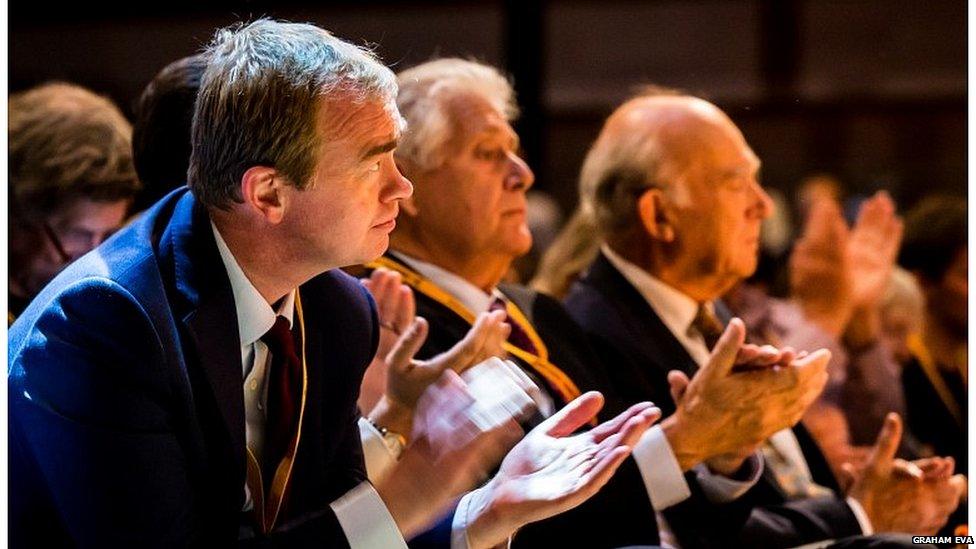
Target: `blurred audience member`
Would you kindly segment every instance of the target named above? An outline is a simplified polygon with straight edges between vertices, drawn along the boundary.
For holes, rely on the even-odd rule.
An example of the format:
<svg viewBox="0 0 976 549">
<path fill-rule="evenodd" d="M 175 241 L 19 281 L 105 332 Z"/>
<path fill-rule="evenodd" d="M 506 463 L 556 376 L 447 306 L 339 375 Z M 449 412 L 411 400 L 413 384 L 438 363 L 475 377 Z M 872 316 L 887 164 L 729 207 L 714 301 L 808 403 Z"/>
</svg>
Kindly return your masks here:
<svg viewBox="0 0 976 549">
<path fill-rule="evenodd" d="M 942 197 L 934 197 L 922 201 L 907 215 L 905 244 L 900 256 L 901 265 L 915 274 L 924 296 L 925 306 L 921 334 L 908 339 L 912 357 L 903 372 L 908 425 L 917 438 L 937 454 L 955 456 L 959 470 L 966 471 L 968 460 L 967 334 L 968 277 L 967 208 L 964 200 Z"/>
<path fill-rule="evenodd" d="M 936 196 L 924 200 L 912 209 L 906 217 L 906 236 L 900 259 L 902 266 L 914 273 L 924 296 L 925 307 L 921 332 L 909 337 L 908 346 L 912 356 L 903 369 L 904 395 L 907 407 L 907 424 L 913 435 L 923 446 L 923 455 L 946 455 L 954 457 L 957 470 L 964 473 L 968 472 L 969 438 L 967 356 L 968 306 L 968 267 L 967 206 L 964 199 Z M 967 521 L 968 504 L 963 504 L 952 516 L 942 534 L 951 534 Z"/>
<path fill-rule="evenodd" d="M 911 360 L 912 354 L 908 344 L 911 338 L 920 333 L 922 329 L 925 309 L 924 297 L 916 278 L 909 272 L 898 266 L 894 266 L 881 305 L 881 334 L 897 363 L 903 366 Z"/>
<path fill-rule="evenodd" d="M 202 76 L 209 60 L 206 52 L 180 59 L 164 67 L 145 88 L 136 103 L 132 137 L 132 145 L 135 168 L 144 187 L 136 201 L 135 211 L 140 211 L 150 206 L 170 191 L 186 183 L 191 148 L 190 139 L 194 105 Z"/>
<path fill-rule="evenodd" d="M 9 236 L 8 323 L 20 314 L 34 296 L 67 264 L 97 246 L 121 226 L 134 197 L 140 188 L 131 157 L 131 127 L 114 103 L 83 88 L 65 83 L 50 83 L 11 96 L 9 103 Z"/>
</svg>

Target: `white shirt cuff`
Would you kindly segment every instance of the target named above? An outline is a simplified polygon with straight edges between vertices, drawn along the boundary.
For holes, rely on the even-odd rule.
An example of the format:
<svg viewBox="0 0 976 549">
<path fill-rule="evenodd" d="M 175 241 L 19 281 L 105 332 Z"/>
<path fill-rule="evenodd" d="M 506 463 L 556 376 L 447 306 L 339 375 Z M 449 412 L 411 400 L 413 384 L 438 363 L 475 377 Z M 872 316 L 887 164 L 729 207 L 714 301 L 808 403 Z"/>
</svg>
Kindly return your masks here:
<svg viewBox="0 0 976 549">
<path fill-rule="evenodd" d="M 380 482 L 389 472 L 395 464 L 398 457 L 386 443 L 382 435 L 376 427 L 364 418 L 360 418 L 358 423 L 367 475 L 370 481 L 375 484 Z"/>
<path fill-rule="evenodd" d="M 860 503 L 851 497 L 847 497 L 846 501 L 856 518 L 861 528 L 863 536 L 869 536 L 874 534 L 873 525 L 872 525 L 868 516 Z"/>
<path fill-rule="evenodd" d="M 406 549 L 407 546 L 397 526 L 381 498 L 369 482 L 364 482 L 330 504 L 352 549 L 382 549 L 387 548 Z"/>
<path fill-rule="evenodd" d="M 648 429 L 633 448 L 632 455 L 637 464 L 653 507 L 655 511 L 661 511 L 691 497 L 691 492 L 680 466 L 667 438 L 660 426 L 654 426 Z"/>
<path fill-rule="evenodd" d="M 470 520 L 469 513 L 469 509 L 472 493 L 468 492 L 459 500 L 452 522 L 450 549 L 469 549 L 470 545 L 467 535 L 467 530 Z M 510 549 L 512 539 L 510 536 L 504 546 Z"/>
<path fill-rule="evenodd" d="M 699 484 L 706 497 L 710 502 L 719 504 L 731 502 L 740 497 L 756 484 L 762 473 L 764 463 L 759 453 L 755 452 L 746 459 L 743 466 L 748 468 L 749 473 L 746 480 L 735 480 L 720 474 L 713 474 L 704 463 L 695 466 L 694 470 Z"/>
</svg>

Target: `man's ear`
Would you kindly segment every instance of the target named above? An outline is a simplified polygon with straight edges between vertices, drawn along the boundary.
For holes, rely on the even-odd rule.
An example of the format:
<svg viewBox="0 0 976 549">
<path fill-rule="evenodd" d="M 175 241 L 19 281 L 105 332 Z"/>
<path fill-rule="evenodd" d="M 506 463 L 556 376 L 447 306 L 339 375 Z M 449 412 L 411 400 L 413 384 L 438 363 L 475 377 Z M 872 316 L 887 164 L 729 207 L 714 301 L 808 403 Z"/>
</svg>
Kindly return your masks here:
<svg viewBox="0 0 976 549">
<path fill-rule="evenodd" d="M 646 233 L 653 239 L 668 243 L 672 242 L 675 238 L 675 232 L 674 227 L 669 220 L 667 200 L 662 190 L 657 188 L 649 188 L 638 198 L 637 205 L 638 215 Z"/>
<path fill-rule="evenodd" d="M 282 174 L 273 168 L 265 166 L 253 166 L 244 173 L 241 180 L 241 189 L 245 205 L 249 207 L 271 224 L 279 224 L 283 218 L 287 200 L 287 195 L 284 188 L 287 183 Z"/>
</svg>

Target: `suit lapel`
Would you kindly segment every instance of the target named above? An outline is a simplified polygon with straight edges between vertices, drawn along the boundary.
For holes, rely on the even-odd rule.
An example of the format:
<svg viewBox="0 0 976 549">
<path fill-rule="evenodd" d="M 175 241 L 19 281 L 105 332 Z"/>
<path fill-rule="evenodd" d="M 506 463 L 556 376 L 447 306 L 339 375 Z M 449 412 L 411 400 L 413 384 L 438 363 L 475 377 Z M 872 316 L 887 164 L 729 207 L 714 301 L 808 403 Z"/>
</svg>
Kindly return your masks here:
<svg viewBox="0 0 976 549">
<path fill-rule="evenodd" d="M 243 373 L 235 303 L 229 280 L 217 249 L 206 210 L 188 191 L 177 205 L 171 222 L 160 240 L 160 253 L 172 267 L 174 315 L 181 320 L 195 352 L 186 352 L 188 367 L 197 367 L 208 381 L 225 426 L 231 453 L 243 479 L 245 463 L 245 433 L 243 391 Z"/>
<path fill-rule="evenodd" d="M 660 360 L 672 362 L 668 367 L 680 369 L 690 376 L 699 368 L 687 351 L 670 331 L 647 301 L 640 293 L 609 261 L 601 252 L 581 282 L 602 293 L 616 306 L 624 317 L 623 323 L 630 331 L 629 335 L 632 343 L 640 350 L 643 356 L 656 357 Z"/>
</svg>

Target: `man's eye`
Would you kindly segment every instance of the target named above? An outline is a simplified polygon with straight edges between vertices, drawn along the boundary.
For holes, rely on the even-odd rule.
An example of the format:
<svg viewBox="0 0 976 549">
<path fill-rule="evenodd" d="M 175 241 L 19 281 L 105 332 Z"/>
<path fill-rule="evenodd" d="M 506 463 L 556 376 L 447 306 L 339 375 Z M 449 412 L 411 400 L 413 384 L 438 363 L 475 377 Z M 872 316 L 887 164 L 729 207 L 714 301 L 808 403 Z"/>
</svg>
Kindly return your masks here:
<svg viewBox="0 0 976 549">
<path fill-rule="evenodd" d="M 500 148 L 496 148 L 492 149 L 476 149 L 475 155 L 478 159 L 490 161 L 496 161 L 504 159 L 506 156 L 506 152 Z"/>
</svg>

